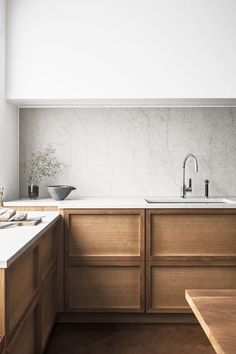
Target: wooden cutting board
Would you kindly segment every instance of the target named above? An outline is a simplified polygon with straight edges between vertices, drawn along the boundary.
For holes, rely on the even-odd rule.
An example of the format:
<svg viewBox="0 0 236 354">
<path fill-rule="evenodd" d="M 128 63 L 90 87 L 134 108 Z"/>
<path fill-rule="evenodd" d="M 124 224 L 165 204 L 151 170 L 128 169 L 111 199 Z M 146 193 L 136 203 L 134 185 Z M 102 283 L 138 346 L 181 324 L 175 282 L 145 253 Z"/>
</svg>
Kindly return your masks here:
<svg viewBox="0 0 236 354">
<path fill-rule="evenodd" d="M 16 226 L 34 226 L 42 222 L 42 217 L 37 217 L 39 218 L 30 218 L 23 221 L 18 221 L 4 222 L 0 222 L 0 229 L 9 228 L 7 227 Z"/>
</svg>

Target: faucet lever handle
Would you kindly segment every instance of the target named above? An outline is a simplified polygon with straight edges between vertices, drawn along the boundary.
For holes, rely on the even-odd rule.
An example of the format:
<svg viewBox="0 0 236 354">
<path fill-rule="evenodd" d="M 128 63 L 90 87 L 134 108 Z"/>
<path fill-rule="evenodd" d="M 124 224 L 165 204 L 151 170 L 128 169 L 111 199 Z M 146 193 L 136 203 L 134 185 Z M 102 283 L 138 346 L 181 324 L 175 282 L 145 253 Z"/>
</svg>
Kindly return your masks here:
<svg viewBox="0 0 236 354">
<path fill-rule="evenodd" d="M 192 189 L 192 180 L 193 179 L 189 178 L 189 189 Z"/>
<path fill-rule="evenodd" d="M 209 196 L 209 183 L 210 181 L 206 179 L 205 181 L 204 179 L 205 187 L 205 198 L 208 198 Z"/>
</svg>

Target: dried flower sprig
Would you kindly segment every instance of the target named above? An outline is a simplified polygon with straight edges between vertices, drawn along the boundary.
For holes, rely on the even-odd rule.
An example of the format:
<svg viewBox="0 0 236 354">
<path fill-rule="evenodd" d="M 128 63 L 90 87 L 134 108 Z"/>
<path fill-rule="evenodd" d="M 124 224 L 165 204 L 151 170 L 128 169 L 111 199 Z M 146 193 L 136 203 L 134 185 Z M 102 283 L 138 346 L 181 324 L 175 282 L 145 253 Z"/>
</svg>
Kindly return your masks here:
<svg viewBox="0 0 236 354">
<path fill-rule="evenodd" d="M 42 179 L 46 177 L 49 178 L 54 177 L 60 173 L 63 169 L 67 167 L 66 164 L 58 160 L 59 159 L 55 156 L 56 150 L 52 145 L 53 144 L 48 144 L 44 150 L 35 152 L 32 153 L 30 158 L 26 164 L 26 169 L 28 177 L 28 183 L 30 184 L 34 183 L 35 184 L 39 184 Z"/>
</svg>

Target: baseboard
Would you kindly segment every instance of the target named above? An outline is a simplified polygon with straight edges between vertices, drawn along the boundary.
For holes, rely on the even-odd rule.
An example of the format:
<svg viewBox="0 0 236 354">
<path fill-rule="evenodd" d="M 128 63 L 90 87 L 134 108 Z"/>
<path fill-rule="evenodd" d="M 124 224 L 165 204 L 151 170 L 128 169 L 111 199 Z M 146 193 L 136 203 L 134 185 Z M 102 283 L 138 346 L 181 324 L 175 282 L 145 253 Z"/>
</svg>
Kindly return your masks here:
<svg viewBox="0 0 236 354">
<path fill-rule="evenodd" d="M 191 314 L 154 314 L 140 313 L 142 314 L 135 313 L 129 314 L 125 313 L 121 314 L 113 313 L 66 313 L 58 313 L 56 320 L 56 322 L 61 323 L 181 323 L 185 324 L 198 323 L 194 315 L 190 313 Z"/>
</svg>

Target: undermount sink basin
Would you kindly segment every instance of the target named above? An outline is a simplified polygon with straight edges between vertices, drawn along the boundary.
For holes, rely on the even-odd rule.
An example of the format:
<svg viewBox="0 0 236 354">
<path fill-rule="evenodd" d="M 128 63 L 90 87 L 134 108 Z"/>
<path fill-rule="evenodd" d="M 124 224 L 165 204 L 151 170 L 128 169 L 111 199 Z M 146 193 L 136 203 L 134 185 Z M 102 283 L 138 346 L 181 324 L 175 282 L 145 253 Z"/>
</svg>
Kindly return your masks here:
<svg viewBox="0 0 236 354">
<path fill-rule="evenodd" d="M 224 204 L 235 203 L 235 202 L 229 199 L 223 198 L 200 198 L 202 197 L 196 198 L 184 198 L 172 197 L 174 198 L 169 197 L 165 198 L 166 197 L 162 197 L 157 198 L 148 198 L 144 200 L 148 203 L 183 203 L 187 204 L 192 203 L 197 204 L 195 203 L 206 204 Z"/>
</svg>

